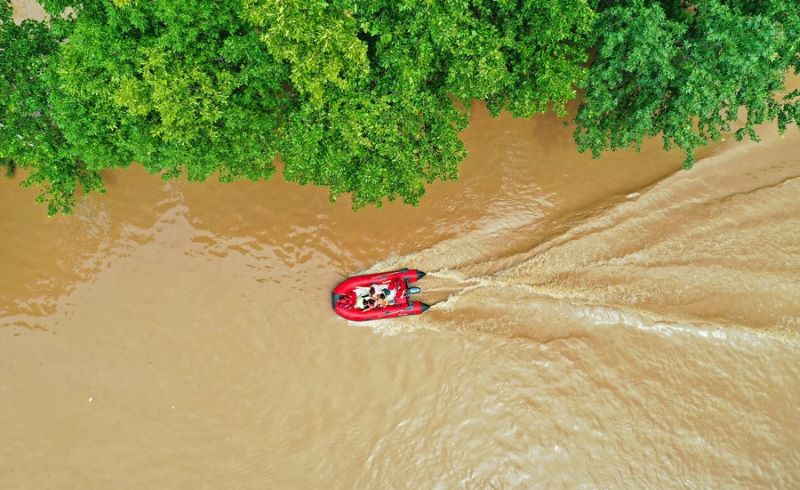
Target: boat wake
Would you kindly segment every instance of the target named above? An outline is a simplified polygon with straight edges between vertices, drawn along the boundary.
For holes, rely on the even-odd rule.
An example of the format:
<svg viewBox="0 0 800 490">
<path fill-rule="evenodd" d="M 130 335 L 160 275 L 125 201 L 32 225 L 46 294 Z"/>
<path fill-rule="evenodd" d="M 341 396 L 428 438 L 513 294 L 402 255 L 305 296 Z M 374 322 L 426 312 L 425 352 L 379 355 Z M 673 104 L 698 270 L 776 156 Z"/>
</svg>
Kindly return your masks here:
<svg viewBox="0 0 800 490">
<path fill-rule="evenodd" d="M 511 227 L 494 226 L 491 231 L 479 230 L 403 257 L 394 257 L 370 268 L 375 271 L 404 266 L 416 266 L 430 273 L 422 283 L 424 300 L 435 305 L 423 317 L 373 326 L 379 331 L 392 333 L 420 329 L 477 331 L 513 337 L 524 336 L 540 342 L 584 334 L 589 327 L 623 324 L 654 331 L 679 330 L 714 337 L 736 330 L 747 335 L 766 335 L 797 343 L 800 326 L 800 207 L 800 158 L 778 163 L 768 153 L 776 151 L 776 143 L 769 147 L 747 144 L 700 161 L 694 170 L 677 173 L 611 204 L 581 211 L 579 220 L 514 222 Z"/>
</svg>

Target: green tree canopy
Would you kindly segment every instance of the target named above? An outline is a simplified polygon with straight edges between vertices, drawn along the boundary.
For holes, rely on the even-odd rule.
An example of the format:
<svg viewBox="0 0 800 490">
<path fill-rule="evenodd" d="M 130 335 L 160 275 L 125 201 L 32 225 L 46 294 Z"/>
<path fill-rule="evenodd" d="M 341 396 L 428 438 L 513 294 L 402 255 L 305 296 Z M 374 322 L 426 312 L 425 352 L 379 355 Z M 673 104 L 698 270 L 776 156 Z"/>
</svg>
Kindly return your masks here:
<svg viewBox="0 0 800 490">
<path fill-rule="evenodd" d="M 585 74 L 586 46 L 594 16 L 585 0 L 506 1 L 262 0 L 181 1 L 163 0 L 43 0 L 54 21 L 28 24 L 42 40 L 35 50 L 8 18 L 8 0 L 4 0 L 4 77 L 17 76 L 13 63 L 38 72 L 25 90 L 34 91 L 39 102 L 25 123 L 9 120 L 8 128 L 58 145 L 60 160 L 41 153 L 24 157 L 19 145 L 4 144 L 2 156 L 32 170 L 38 176 L 29 181 L 47 186 L 53 210 L 69 211 L 78 182 L 87 190 L 100 188 L 99 171 L 140 162 L 150 171 L 168 178 L 184 174 L 197 181 L 217 172 L 223 180 L 268 178 L 274 171 L 273 160 L 279 153 L 284 163 L 284 176 L 291 181 L 329 186 L 332 200 L 342 193 L 352 194 L 355 207 L 396 199 L 417 204 L 428 182 L 456 178 L 458 165 L 466 154 L 457 133 L 467 125 L 470 100 L 485 99 L 495 114 L 504 108 L 523 118 L 552 106 L 561 113 Z M 1 101 L 4 111 L 17 110 L 7 96 Z"/>
<path fill-rule="evenodd" d="M 469 105 L 474 98 L 487 101 L 495 115 L 505 108 L 521 118 L 546 110 L 549 103 L 563 114 L 564 104 L 575 96 L 574 87 L 584 77 L 585 41 L 591 32 L 593 13 L 585 1 L 389 1 L 322 1 L 250 0 L 246 7 L 254 24 L 264 29 L 263 37 L 274 57 L 289 63 L 292 82 L 300 96 L 298 110 L 288 116 L 280 152 L 286 164 L 284 175 L 290 180 L 330 186 L 332 197 L 344 192 L 353 194 L 355 205 L 380 204 L 384 198 L 402 198 L 405 203 L 418 203 L 426 184 L 438 179 L 454 179 L 465 151 L 457 133 L 467 125 Z M 295 34 L 299 25 L 307 26 L 301 34 Z M 452 101 L 460 100 L 460 110 Z"/>
<path fill-rule="evenodd" d="M 8 174 L 12 174 L 17 167 L 29 169 L 30 173 L 22 184 L 41 186 L 41 193 L 37 199 L 48 203 L 49 214 L 70 210 L 79 185 L 85 190 L 102 190 L 102 183 L 97 172 L 87 168 L 69 143 L 55 120 L 55 115 L 48 101 L 48 77 L 54 65 L 53 60 L 63 39 L 56 30 L 51 30 L 45 22 L 27 20 L 18 25 L 13 21 L 10 3 L 6 0 L 0 3 L 0 165 L 4 165 Z"/>
<path fill-rule="evenodd" d="M 689 165 L 695 149 L 729 131 L 742 107 L 747 115 L 736 135 L 755 138 L 754 125 L 774 119 L 781 129 L 800 120 L 800 92 L 779 96 L 788 68 L 800 69 L 800 0 L 704 0 L 696 3 L 677 0 L 237 0 L 41 0 L 53 19 L 14 24 L 8 0 L 0 0 L 0 161 L 10 169 L 21 166 L 30 172 L 25 184 L 41 185 L 51 213 L 71 210 L 77 190 L 102 190 L 101 170 L 138 163 L 169 179 L 182 175 L 200 181 L 216 173 L 222 180 L 268 178 L 275 172 L 274 159 L 280 155 L 286 180 L 329 187 L 331 200 L 348 193 L 357 207 L 398 199 L 415 205 L 432 181 L 455 178 L 466 151 L 457 135 L 467 124 L 472 100 L 484 100 L 494 116 L 505 110 L 521 118 L 551 109 L 563 116 L 566 103 L 576 97 L 576 87 L 585 86 L 586 95 L 577 115 L 576 139 L 579 150 L 601 151 L 639 145 L 645 138 L 661 134 L 667 148 L 675 144 L 687 152 Z"/>
<path fill-rule="evenodd" d="M 711 140 L 719 140 L 737 119 L 740 107 L 746 110 L 745 120 L 735 134 L 740 141 L 745 135 L 757 140 L 754 126 L 770 120 L 777 121 L 782 132 L 790 122 L 800 123 L 800 91 L 793 91 L 779 99 L 789 67 L 800 73 L 800 3 L 796 0 L 704 0 L 700 2 L 631 0 L 601 3 L 596 32 L 596 55 L 589 72 L 586 95 L 577 117 L 576 140 L 581 151 L 589 149 L 597 156 L 603 150 L 639 146 L 644 138 L 662 134 L 665 149 L 676 145 L 687 153 L 686 167 L 693 165 L 693 151 Z"/>
<path fill-rule="evenodd" d="M 133 2 L 83 1 L 68 27 L 68 42 L 61 46 L 53 66 L 53 90 L 50 99 L 59 126 L 89 169 L 96 170 L 128 166 L 133 160 L 142 163 L 149 171 L 171 178 L 185 173 L 190 180 L 203 180 L 217 171 L 224 181 L 242 177 L 253 179 L 269 177 L 274 171 L 273 161 L 276 154 L 281 110 L 290 103 L 284 87 L 287 75 L 286 67 L 272 58 L 256 32 L 240 15 L 239 0 L 206 1 L 202 0 L 160 0 Z"/>
</svg>

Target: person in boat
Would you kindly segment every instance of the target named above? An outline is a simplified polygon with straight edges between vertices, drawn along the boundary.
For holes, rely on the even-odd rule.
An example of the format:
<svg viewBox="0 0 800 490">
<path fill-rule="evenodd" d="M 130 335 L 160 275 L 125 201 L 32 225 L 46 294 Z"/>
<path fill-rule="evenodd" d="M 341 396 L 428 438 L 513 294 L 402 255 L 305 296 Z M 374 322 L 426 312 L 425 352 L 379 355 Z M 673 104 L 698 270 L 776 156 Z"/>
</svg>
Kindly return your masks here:
<svg viewBox="0 0 800 490">
<path fill-rule="evenodd" d="M 369 300 L 372 298 L 367 287 L 358 287 L 355 289 L 356 295 L 355 307 L 360 310 L 366 310 L 370 309 L 370 304 Z"/>
<path fill-rule="evenodd" d="M 395 299 L 397 291 L 394 289 L 390 289 L 389 285 L 385 284 L 373 284 L 368 288 L 356 288 L 357 297 L 355 307 L 363 311 L 367 311 L 378 308 L 381 308 L 395 304 Z"/>
<path fill-rule="evenodd" d="M 374 300 L 378 307 L 385 307 L 394 304 L 394 299 L 396 291 L 391 290 L 387 287 L 378 286 L 377 289 L 374 285 L 370 287 L 369 294 L 370 298 Z"/>
<path fill-rule="evenodd" d="M 378 304 L 376 300 L 371 298 L 365 298 L 363 299 L 362 308 L 360 308 L 364 311 L 368 311 L 370 310 L 378 307 Z"/>
</svg>

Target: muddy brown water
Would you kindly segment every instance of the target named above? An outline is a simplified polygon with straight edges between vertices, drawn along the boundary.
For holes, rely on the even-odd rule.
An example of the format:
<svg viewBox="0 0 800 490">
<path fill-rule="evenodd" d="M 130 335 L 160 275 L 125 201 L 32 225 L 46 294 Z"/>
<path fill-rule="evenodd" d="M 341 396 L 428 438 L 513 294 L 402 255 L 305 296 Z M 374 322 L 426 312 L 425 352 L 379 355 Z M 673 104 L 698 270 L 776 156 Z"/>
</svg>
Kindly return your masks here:
<svg viewBox="0 0 800 490">
<path fill-rule="evenodd" d="M 800 135 L 795 128 L 782 139 L 765 127 L 763 143 L 723 144 L 705 152 L 694 171 L 679 171 L 682 155 L 662 150 L 650 140 L 641 152 L 617 152 L 597 161 L 576 153 L 570 130 L 550 115 L 526 120 L 491 117 L 478 105 L 463 138 L 470 152 L 458 182 L 434 184 L 418 209 L 397 204 L 353 213 L 346 202 L 328 204 L 326 190 L 273 181 L 235 184 L 164 182 L 136 167 L 106 174 L 108 193 L 82 199 L 73 216 L 47 218 L 32 189 L 19 189 L 18 180 L 0 180 L 3 220 L 0 224 L 0 399 L 3 407 L 0 484 L 4 488 L 312 488 L 797 487 L 800 482 L 800 347 Z M 423 316 L 366 324 L 349 323 L 332 314 L 328 291 L 347 275 L 403 266 L 428 270 L 421 297 L 436 305 Z"/>
</svg>

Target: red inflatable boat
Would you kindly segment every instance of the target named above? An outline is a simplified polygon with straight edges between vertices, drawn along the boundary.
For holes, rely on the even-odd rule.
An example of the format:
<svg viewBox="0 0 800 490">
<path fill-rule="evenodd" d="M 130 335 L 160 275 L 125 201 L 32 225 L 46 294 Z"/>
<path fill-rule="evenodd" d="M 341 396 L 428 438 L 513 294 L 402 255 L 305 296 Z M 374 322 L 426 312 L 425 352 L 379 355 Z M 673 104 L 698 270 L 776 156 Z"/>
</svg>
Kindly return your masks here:
<svg viewBox="0 0 800 490">
<path fill-rule="evenodd" d="M 344 281 L 335 288 L 332 293 L 332 303 L 334 311 L 339 315 L 349 320 L 361 321 L 391 318 L 401 316 L 421 314 L 430 307 L 424 303 L 411 301 L 410 294 L 418 292 L 419 288 L 411 287 L 408 283 L 416 281 L 427 275 L 423 272 L 413 269 L 404 269 L 396 271 L 371 274 L 352 277 Z"/>
</svg>

